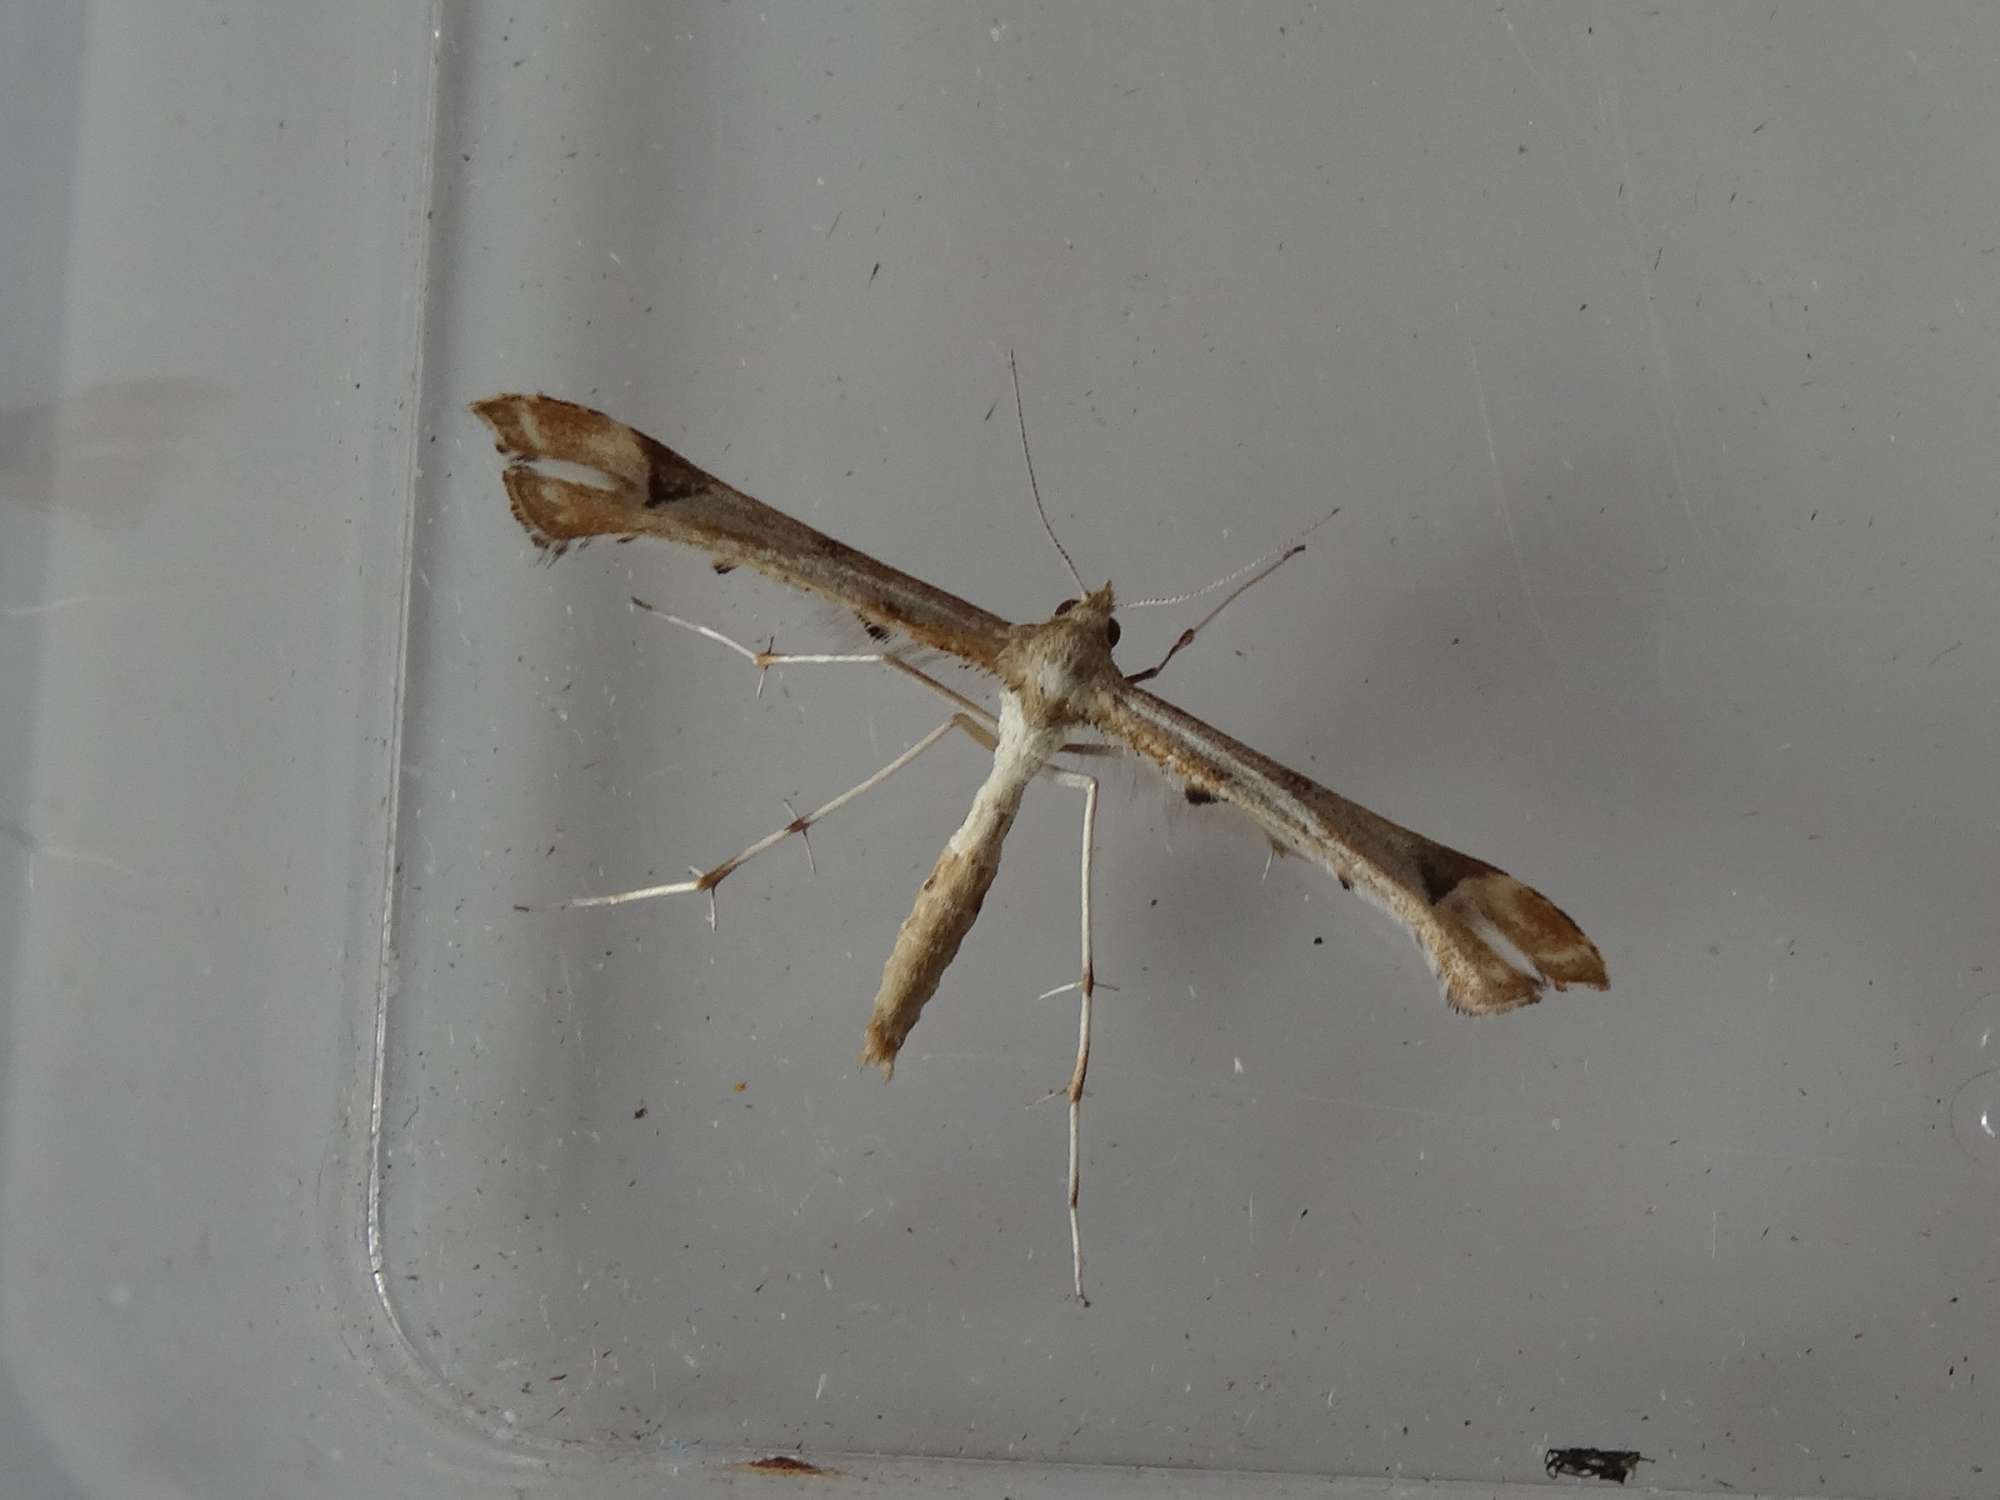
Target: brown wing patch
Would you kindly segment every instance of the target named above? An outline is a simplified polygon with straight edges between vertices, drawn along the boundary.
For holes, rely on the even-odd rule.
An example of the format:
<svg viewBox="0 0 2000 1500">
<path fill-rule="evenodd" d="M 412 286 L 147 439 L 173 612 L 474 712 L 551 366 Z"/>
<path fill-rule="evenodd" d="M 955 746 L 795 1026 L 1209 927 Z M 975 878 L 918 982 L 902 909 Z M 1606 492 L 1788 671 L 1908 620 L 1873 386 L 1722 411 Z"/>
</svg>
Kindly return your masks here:
<svg viewBox="0 0 2000 1500">
<path fill-rule="evenodd" d="M 1448 998 L 1455 1008 L 1477 1014 L 1508 1010 L 1539 999 L 1542 981 L 1562 990 L 1572 983 L 1599 989 L 1609 988 L 1607 971 L 1598 949 L 1570 918 L 1543 895 L 1505 873 L 1489 866 L 1452 887 L 1433 909 L 1441 928 L 1451 936 L 1449 960 L 1442 950 L 1437 960 Z M 1488 928 L 1512 946 L 1534 967 L 1536 978 L 1520 971 L 1481 936 L 1480 928 Z"/>
<path fill-rule="evenodd" d="M 629 510 L 617 492 L 542 473 L 528 467 L 511 467 L 502 474 L 512 513 L 537 547 L 549 549 L 558 557 L 577 541 L 617 531 L 629 524 Z"/>
</svg>

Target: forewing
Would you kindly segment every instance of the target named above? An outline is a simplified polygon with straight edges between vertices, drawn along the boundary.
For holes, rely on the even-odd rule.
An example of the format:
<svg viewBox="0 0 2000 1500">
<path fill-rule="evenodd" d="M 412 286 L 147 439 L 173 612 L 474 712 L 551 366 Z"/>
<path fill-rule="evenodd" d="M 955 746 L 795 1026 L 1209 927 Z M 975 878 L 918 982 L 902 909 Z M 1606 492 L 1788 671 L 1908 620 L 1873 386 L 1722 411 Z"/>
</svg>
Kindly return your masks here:
<svg viewBox="0 0 2000 1500">
<path fill-rule="evenodd" d="M 991 671 L 1010 628 L 1005 620 L 868 556 L 736 490 L 648 436 L 595 410 L 547 396 L 507 394 L 474 403 L 472 409 L 492 430 L 508 464 L 503 476 L 514 514 L 536 544 L 559 552 L 588 537 L 659 536 L 707 552 L 721 570 L 744 565 L 807 592 L 836 601 L 879 630 L 895 632 Z M 603 477 L 601 485 L 536 467 L 550 462 L 579 466 Z"/>
<path fill-rule="evenodd" d="M 1090 713 L 1097 729 L 1122 740 L 1196 793 L 1235 804 L 1281 847 L 1306 856 L 1395 916 L 1407 927 L 1437 974 L 1451 1006 L 1470 1013 L 1502 1012 L 1539 999 L 1542 985 L 1608 987 L 1605 965 L 1596 947 L 1569 917 L 1543 895 L 1490 864 L 1417 834 L 1283 766 L 1153 695 L 1128 684 L 1107 690 Z M 1502 947 L 1518 951 L 1533 972 L 1512 963 Z"/>
</svg>

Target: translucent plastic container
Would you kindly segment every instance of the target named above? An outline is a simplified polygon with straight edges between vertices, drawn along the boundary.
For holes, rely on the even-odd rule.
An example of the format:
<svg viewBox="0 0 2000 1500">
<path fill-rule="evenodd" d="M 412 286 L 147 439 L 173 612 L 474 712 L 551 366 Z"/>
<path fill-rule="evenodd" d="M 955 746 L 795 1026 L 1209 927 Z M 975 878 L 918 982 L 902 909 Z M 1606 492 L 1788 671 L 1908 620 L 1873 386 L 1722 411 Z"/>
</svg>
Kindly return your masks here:
<svg viewBox="0 0 2000 1500">
<path fill-rule="evenodd" d="M 0 955 L 0 1444 L 9 1495 L 653 1495 L 727 1486 L 982 1494 L 1515 1493 L 1551 1483 L 1551 1449 L 1640 1451 L 1635 1482 L 1674 1491 L 1941 1497 L 1993 1490 L 1993 1351 L 2000 1346 L 2000 986 L 1991 782 L 2000 700 L 1995 137 L 2000 17 L 1957 7 L 827 6 L 47 7 L 0 27 L 0 319 Z M 1600 943 L 1613 986 L 1481 1021 L 1451 1016 L 1407 941 L 1328 879 L 1141 775 L 1107 771 L 1094 905 L 1102 996 L 1082 1141 L 1088 1309 L 1070 1297 L 1063 1110 L 1075 977 L 1077 798 L 1032 792 L 991 900 L 887 1089 L 855 1056 L 889 939 L 984 770 L 959 740 L 722 886 L 714 932 L 698 896 L 589 912 L 549 906 L 706 867 L 886 763 L 942 716 L 907 680 L 853 666 L 773 673 L 630 608 L 634 594 L 758 646 L 855 650 L 839 613 L 661 546 L 592 547 L 545 568 L 508 512 L 473 398 L 541 389 L 613 411 L 767 503 L 1012 619 L 1040 618 L 1074 588 L 1035 522 L 1011 414 L 1011 349 L 1050 516 L 1086 577 L 1135 596 L 1190 590 L 1343 510 L 1166 671 L 1162 694 L 1304 773 L 1548 890 Z M 1147 665 L 1205 606 L 1128 614 L 1121 660 Z"/>
</svg>

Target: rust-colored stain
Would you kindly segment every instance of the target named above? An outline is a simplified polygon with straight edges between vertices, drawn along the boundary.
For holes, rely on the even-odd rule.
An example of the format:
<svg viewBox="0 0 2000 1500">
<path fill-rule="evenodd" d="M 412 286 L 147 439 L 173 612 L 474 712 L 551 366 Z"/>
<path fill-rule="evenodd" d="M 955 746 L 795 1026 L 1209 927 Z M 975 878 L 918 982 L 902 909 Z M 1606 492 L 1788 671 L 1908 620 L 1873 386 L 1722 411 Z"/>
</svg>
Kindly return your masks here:
<svg viewBox="0 0 2000 1500">
<path fill-rule="evenodd" d="M 774 1455 L 762 1458 L 744 1461 L 730 1466 L 735 1469 L 770 1473 L 779 1473 L 817 1477 L 829 1477 L 838 1475 L 841 1471 L 823 1467 L 790 1455 Z"/>
</svg>

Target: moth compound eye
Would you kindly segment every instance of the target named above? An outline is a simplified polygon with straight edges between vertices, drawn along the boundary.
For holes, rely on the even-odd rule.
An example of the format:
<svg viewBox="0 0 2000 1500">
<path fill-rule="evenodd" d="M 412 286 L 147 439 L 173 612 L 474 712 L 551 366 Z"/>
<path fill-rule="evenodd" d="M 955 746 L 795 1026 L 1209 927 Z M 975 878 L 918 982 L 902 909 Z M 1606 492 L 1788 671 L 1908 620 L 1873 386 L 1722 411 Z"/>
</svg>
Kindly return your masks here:
<svg viewBox="0 0 2000 1500">
<path fill-rule="evenodd" d="M 1115 648 L 1119 643 L 1122 635 L 1122 631 L 1119 623 L 1115 617 L 1108 617 L 1106 623 L 1106 637 L 1108 646 Z"/>
<path fill-rule="evenodd" d="M 1055 616 L 1059 617 L 1067 614 L 1074 609 L 1079 601 L 1075 599 L 1066 599 L 1057 606 L 1054 612 Z"/>
</svg>

